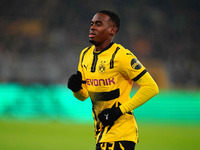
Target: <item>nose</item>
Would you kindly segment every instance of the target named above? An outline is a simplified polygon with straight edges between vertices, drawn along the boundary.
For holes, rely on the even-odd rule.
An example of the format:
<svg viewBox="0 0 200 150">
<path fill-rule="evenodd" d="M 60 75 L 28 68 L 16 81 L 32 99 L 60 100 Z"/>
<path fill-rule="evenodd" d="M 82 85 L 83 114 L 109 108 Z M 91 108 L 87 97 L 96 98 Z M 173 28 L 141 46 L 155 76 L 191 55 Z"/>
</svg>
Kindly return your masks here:
<svg viewBox="0 0 200 150">
<path fill-rule="evenodd" d="M 95 30 L 95 24 L 94 24 L 90 26 L 90 30 Z"/>
</svg>

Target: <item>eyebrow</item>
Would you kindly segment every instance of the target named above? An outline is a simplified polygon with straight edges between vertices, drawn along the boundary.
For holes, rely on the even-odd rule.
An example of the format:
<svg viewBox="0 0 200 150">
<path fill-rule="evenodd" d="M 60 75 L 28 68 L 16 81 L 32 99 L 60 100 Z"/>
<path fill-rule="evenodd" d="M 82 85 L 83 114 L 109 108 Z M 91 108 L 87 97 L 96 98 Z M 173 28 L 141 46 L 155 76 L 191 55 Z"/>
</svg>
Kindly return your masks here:
<svg viewBox="0 0 200 150">
<path fill-rule="evenodd" d="M 98 20 L 96 21 L 92 21 L 89 23 L 103 23 L 103 22 Z"/>
</svg>

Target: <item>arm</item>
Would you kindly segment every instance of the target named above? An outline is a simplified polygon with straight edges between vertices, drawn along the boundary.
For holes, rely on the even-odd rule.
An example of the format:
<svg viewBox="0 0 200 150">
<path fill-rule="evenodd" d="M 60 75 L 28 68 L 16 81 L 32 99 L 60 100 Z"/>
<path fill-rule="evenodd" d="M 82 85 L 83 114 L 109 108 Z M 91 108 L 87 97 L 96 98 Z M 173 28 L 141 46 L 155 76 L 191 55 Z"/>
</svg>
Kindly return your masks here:
<svg viewBox="0 0 200 150">
<path fill-rule="evenodd" d="M 160 92 L 156 83 L 146 69 L 137 59 L 133 54 L 131 55 L 122 55 L 124 61 L 123 62 L 121 58 L 120 61 L 120 69 L 121 73 L 131 79 L 138 84 L 140 88 L 139 89 L 136 93 L 131 99 L 124 103 L 120 106 L 120 110 L 121 110 L 123 114 L 127 112 L 129 112 L 140 106 L 146 102 L 154 96 Z"/>
<path fill-rule="evenodd" d="M 82 83 L 84 83 L 84 81 L 82 81 L 82 75 L 80 71 L 77 71 L 77 74 L 74 74 L 69 78 L 68 83 L 68 88 L 72 90 L 74 96 L 78 99 L 82 101 L 86 100 L 89 96 L 89 94 L 86 88 L 86 85 Z"/>
<path fill-rule="evenodd" d="M 88 92 L 85 87 L 85 85 L 82 85 L 82 89 L 81 89 L 77 92 L 73 92 L 73 94 L 77 99 L 82 101 L 86 100 L 89 96 Z"/>
<path fill-rule="evenodd" d="M 111 125 L 113 124 L 115 120 L 116 120 L 122 115 L 126 113 L 131 111 L 140 106 L 146 102 L 154 96 L 159 93 L 159 90 L 157 85 L 153 79 L 147 71 L 141 78 L 136 81 L 136 82 L 140 87 L 136 94 L 128 101 L 118 107 L 109 108 L 102 111 L 98 116 L 98 117 L 104 126 Z M 105 117 L 108 116 L 108 118 Z"/>
<path fill-rule="evenodd" d="M 83 58 L 83 54 L 90 48 L 87 48 L 85 49 L 81 52 L 79 61 L 77 74 L 74 74 L 69 78 L 68 83 L 68 88 L 72 90 L 73 94 L 77 99 L 82 101 L 86 100 L 89 96 L 89 94 L 87 90 L 85 83 L 84 85 L 85 80 L 85 76 L 84 76 L 82 64 L 81 65 Z"/>
<path fill-rule="evenodd" d="M 136 81 L 136 82 L 140 87 L 139 89 L 133 97 L 128 101 L 120 106 L 120 110 L 121 110 L 123 114 L 127 112 L 129 112 L 135 109 L 140 106 L 159 93 L 159 90 L 157 85 L 151 76 L 147 71 L 141 78 Z"/>
</svg>

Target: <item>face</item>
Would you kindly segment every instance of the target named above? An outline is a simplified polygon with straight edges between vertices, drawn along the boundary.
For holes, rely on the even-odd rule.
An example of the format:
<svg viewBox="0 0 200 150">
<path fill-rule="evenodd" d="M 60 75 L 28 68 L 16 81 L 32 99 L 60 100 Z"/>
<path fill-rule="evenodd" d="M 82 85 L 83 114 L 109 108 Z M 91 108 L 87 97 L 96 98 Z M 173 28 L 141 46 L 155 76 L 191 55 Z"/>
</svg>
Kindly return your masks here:
<svg viewBox="0 0 200 150">
<path fill-rule="evenodd" d="M 89 39 L 90 43 L 95 44 L 93 45 L 98 46 L 102 44 L 107 41 L 112 40 L 114 33 L 115 35 L 116 29 L 115 31 L 116 27 L 115 28 L 114 23 L 111 21 L 109 16 L 105 14 L 101 13 L 97 13 L 93 18 L 91 21 L 91 24 L 89 34 Z"/>
</svg>

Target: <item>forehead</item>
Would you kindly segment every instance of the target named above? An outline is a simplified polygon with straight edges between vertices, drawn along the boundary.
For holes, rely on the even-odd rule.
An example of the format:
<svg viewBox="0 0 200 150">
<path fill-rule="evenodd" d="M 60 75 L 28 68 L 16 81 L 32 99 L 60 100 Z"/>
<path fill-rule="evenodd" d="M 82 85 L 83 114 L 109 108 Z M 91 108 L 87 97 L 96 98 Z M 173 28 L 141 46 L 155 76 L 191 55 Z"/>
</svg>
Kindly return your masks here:
<svg viewBox="0 0 200 150">
<path fill-rule="evenodd" d="M 93 22 L 98 21 L 107 22 L 111 19 L 110 18 L 108 15 L 101 13 L 97 13 L 97 15 L 96 13 L 92 19 L 92 21 L 95 21 Z"/>
</svg>

